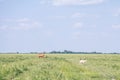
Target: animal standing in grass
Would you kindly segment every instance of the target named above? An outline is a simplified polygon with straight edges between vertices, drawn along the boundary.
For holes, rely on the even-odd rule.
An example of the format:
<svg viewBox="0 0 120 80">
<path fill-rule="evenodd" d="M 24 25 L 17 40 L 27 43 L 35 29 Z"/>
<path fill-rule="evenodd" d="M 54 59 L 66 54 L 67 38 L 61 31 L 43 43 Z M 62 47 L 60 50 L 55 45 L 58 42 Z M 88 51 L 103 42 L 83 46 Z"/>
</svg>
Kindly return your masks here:
<svg viewBox="0 0 120 80">
<path fill-rule="evenodd" d="M 83 58 L 85 59 L 80 59 L 79 63 L 82 64 L 86 63 L 87 61 L 85 57 Z"/>
<path fill-rule="evenodd" d="M 40 58 L 44 58 L 45 57 L 45 53 L 39 53 L 38 56 Z"/>
<path fill-rule="evenodd" d="M 83 64 L 87 62 L 87 60 L 80 60 L 80 64 Z"/>
</svg>

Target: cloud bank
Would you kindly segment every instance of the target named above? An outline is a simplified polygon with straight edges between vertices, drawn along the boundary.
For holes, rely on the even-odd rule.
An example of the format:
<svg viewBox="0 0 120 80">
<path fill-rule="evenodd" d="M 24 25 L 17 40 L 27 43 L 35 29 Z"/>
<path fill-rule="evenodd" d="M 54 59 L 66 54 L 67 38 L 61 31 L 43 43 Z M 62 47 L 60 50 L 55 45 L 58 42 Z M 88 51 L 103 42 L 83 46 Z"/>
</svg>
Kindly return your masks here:
<svg viewBox="0 0 120 80">
<path fill-rule="evenodd" d="M 0 30 L 26 30 L 35 29 L 39 27 L 41 27 L 41 23 L 40 23 L 37 21 L 32 20 L 27 18 L 21 18 L 23 19 L 18 19 L 12 20 L 14 19 L 9 19 L 1 20 L 0 22 L 5 24 L 1 24 L 0 26 Z"/>
<path fill-rule="evenodd" d="M 69 5 L 90 5 L 102 3 L 106 0 L 52 0 L 53 5 L 56 6 Z"/>
</svg>

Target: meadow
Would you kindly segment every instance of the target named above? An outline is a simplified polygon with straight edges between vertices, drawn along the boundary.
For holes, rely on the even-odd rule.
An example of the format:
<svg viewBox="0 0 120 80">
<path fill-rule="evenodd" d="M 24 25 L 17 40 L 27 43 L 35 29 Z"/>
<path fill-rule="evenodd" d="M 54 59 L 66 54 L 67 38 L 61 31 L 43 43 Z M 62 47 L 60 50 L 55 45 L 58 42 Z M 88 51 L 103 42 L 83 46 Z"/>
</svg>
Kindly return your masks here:
<svg viewBox="0 0 120 80">
<path fill-rule="evenodd" d="M 0 54 L 0 80 L 120 80 L 120 55 L 118 54 L 46 54 L 47 57 L 45 58 L 38 58 L 37 54 Z M 87 62 L 83 64 L 81 64 L 79 63 L 80 59 L 84 59 L 84 57 L 87 61 Z"/>
</svg>

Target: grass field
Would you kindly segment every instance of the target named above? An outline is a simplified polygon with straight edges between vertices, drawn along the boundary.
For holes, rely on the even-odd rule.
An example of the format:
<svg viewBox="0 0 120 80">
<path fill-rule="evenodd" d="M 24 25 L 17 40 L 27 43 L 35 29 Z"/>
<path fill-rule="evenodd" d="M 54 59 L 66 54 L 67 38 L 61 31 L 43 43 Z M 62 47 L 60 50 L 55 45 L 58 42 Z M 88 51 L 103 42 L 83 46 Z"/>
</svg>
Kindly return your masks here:
<svg viewBox="0 0 120 80">
<path fill-rule="evenodd" d="M 38 59 L 37 54 L 0 54 L 0 80 L 120 80 L 120 55 L 118 54 L 47 54 L 47 58 L 39 58 Z M 83 64 L 80 64 L 79 61 L 81 57 L 81 59 L 86 58 L 87 60 L 87 62 Z"/>
</svg>

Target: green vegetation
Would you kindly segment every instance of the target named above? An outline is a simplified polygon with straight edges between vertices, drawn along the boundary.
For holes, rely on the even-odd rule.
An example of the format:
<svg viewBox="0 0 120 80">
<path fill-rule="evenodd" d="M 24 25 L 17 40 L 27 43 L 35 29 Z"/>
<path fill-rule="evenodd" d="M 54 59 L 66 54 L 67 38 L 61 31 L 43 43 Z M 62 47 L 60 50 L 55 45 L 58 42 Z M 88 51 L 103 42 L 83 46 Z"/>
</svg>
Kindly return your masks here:
<svg viewBox="0 0 120 80">
<path fill-rule="evenodd" d="M 0 80 L 120 80 L 120 55 L 118 54 L 45 54 L 48 56 L 45 58 L 39 58 L 38 59 L 37 54 L 0 54 Z M 83 64 L 81 64 L 79 63 L 80 59 L 84 59 L 84 57 L 87 61 L 87 62 Z"/>
</svg>

